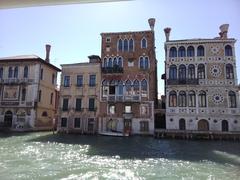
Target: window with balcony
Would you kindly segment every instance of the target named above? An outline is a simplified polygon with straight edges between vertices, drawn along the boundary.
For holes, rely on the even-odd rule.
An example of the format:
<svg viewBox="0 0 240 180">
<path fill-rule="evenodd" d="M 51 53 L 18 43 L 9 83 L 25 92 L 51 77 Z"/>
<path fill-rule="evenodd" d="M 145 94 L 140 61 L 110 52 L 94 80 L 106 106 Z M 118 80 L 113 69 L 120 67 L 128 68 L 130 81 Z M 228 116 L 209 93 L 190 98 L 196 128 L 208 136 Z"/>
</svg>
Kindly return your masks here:
<svg viewBox="0 0 240 180">
<path fill-rule="evenodd" d="M 201 45 L 197 47 L 197 56 L 204 56 L 205 52 L 204 54 L 204 47 Z"/>
<path fill-rule="evenodd" d="M 118 93 L 117 91 L 118 95 L 122 96 L 123 94 L 123 82 L 120 80 L 118 83 L 117 90 L 118 88 Z"/>
<path fill-rule="evenodd" d="M 119 52 L 123 51 L 123 43 L 122 39 L 119 39 L 118 42 L 118 46 L 117 44 L 118 50 L 119 51 L 121 51 Z"/>
<path fill-rule="evenodd" d="M 116 84 L 117 84 L 115 80 L 112 80 L 109 85 L 109 95 L 115 95 L 116 91 Z"/>
<path fill-rule="evenodd" d="M 140 93 L 140 84 L 138 80 L 135 80 L 133 83 L 133 87 L 134 93 L 135 95 L 139 95 Z"/>
<path fill-rule="evenodd" d="M 141 81 L 141 93 L 142 97 L 147 97 L 148 91 L 148 84 L 147 79 L 146 81 L 145 79 Z"/>
<path fill-rule="evenodd" d="M 95 111 L 95 99 L 93 98 L 89 98 L 89 111 Z"/>
<path fill-rule="evenodd" d="M 234 77 L 233 66 L 231 64 L 227 64 L 226 67 L 226 79 L 234 79 Z"/>
<path fill-rule="evenodd" d="M 28 78 L 28 66 L 25 66 L 24 69 L 24 76 L 22 77 L 27 78 Z"/>
<path fill-rule="evenodd" d="M 189 46 L 187 49 L 187 57 L 194 57 L 194 47 L 193 46 Z"/>
<path fill-rule="evenodd" d="M 230 91 L 228 95 L 229 97 L 229 107 L 232 108 L 236 108 L 237 107 L 236 100 L 236 96 L 235 92 L 231 91 Z"/>
<path fill-rule="evenodd" d="M 118 62 L 116 57 L 114 57 L 113 60 L 113 67 L 114 67 L 118 66 Z"/>
<path fill-rule="evenodd" d="M 198 67 L 198 79 L 205 79 L 205 68 L 204 64 L 199 64 Z"/>
<path fill-rule="evenodd" d="M 147 42 L 146 38 L 143 38 L 141 41 L 141 48 L 144 48 L 142 49 L 147 48 Z"/>
<path fill-rule="evenodd" d="M 207 106 L 206 103 L 206 92 L 204 91 L 200 91 L 198 96 L 199 106 L 200 107 L 206 107 Z"/>
<path fill-rule="evenodd" d="M 106 57 L 105 59 L 104 57 L 102 67 L 106 68 L 108 66 L 108 62 Z"/>
<path fill-rule="evenodd" d="M 102 93 L 103 97 L 109 96 L 108 95 L 109 88 L 108 85 L 108 81 L 107 80 L 103 80 L 102 83 Z"/>
<path fill-rule="evenodd" d="M 177 105 L 177 93 L 175 91 L 171 91 L 169 94 L 169 107 L 176 107 Z"/>
<path fill-rule="evenodd" d="M 179 107 L 186 107 L 187 102 L 186 101 L 186 92 L 182 91 L 180 91 L 179 94 L 178 99 L 179 97 L 178 103 Z"/>
<path fill-rule="evenodd" d="M 169 79 L 172 80 L 176 80 L 177 78 L 177 66 L 175 65 L 171 65 L 169 71 Z"/>
<path fill-rule="evenodd" d="M 173 58 L 177 57 L 177 51 L 176 47 L 171 47 L 169 53 L 169 57 L 173 57 Z"/>
<path fill-rule="evenodd" d="M 178 76 L 180 81 L 185 81 L 186 79 L 186 66 L 182 64 L 179 66 L 179 76 Z"/>
<path fill-rule="evenodd" d="M 196 105 L 196 99 L 195 92 L 194 91 L 190 91 L 188 94 L 188 106 L 191 107 L 195 107 Z"/>
<path fill-rule="evenodd" d="M 129 51 L 132 52 L 134 51 L 134 43 L 133 39 L 130 39 L 129 42 Z"/>
<path fill-rule="evenodd" d="M 122 57 L 118 57 L 118 65 L 119 67 L 123 67 L 123 62 Z"/>
<path fill-rule="evenodd" d="M 4 68 L 0 67 L 0 79 L 4 78 L 3 77 L 3 69 Z"/>
<path fill-rule="evenodd" d="M 8 72 L 8 78 L 12 78 L 13 76 L 13 71 L 12 67 L 9 67 Z"/>
<path fill-rule="evenodd" d="M 65 128 L 66 126 L 67 128 L 67 118 L 63 117 L 65 118 L 61 118 L 61 127 Z"/>
<path fill-rule="evenodd" d="M 233 56 L 232 49 L 233 48 L 229 45 L 226 45 L 225 48 L 225 56 Z"/>
<path fill-rule="evenodd" d="M 14 78 L 18 78 L 18 68 L 17 65 L 14 69 Z"/>
<path fill-rule="evenodd" d="M 74 118 L 74 128 L 80 128 L 81 126 L 80 127 L 81 121 L 81 119 L 79 118 Z"/>
<path fill-rule="evenodd" d="M 89 78 L 89 86 L 92 87 L 96 86 L 96 75 L 90 75 Z"/>
<path fill-rule="evenodd" d="M 132 109 L 131 105 L 125 105 L 125 113 L 132 113 Z"/>
<path fill-rule="evenodd" d="M 63 98 L 63 102 L 62 111 L 68 111 L 68 107 L 69 99 L 67 98 Z"/>
<path fill-rule="evenodd" d="M 186 56 L 186 52 L 185 47 L 181 46 L 178 50 L 178 57 L 185 57 Z"/>
<path fill-rule="evenodd" d="M 188 67 L 188 79 L 195 79 L 195 66 L 192 64 L 191 63 Z"/>
<path fill-rule="evenodd" d="M 132 84 L 130 80 L 127 80 L 125 84 L 126 93 L 127 95 L 131 95 L 132 93 L 132 85 L 130 84 Z"/>
<path fill-rule="evenodd" d="M 140 131 L 143 132 L 148 132 L 149 130 L 149 122 L 147 121 L 141 121 L 140 124 Z"/>
<path fill-rule="evenodd" d="M 77 87 L 82 87 L 83 85 L 83 75 L 77 75 Z"/>
<path fill-rule="evenodd" d="M 64 76 L 64 87 L 70 87 L 70 76 Z"/>
<path fill-rule="evenodd" d="M 26 97 L 26 89 L 24 87 L 22 90 L 22 96 L 21 101 L 25 101 Z"/>
<path fill-rule="evenodd" d="M 108 61 L 108 67 L 111 67 L 109 68 L 113 67 L 113 65 L 112 58 L 109 58 Z"/>
</svg>

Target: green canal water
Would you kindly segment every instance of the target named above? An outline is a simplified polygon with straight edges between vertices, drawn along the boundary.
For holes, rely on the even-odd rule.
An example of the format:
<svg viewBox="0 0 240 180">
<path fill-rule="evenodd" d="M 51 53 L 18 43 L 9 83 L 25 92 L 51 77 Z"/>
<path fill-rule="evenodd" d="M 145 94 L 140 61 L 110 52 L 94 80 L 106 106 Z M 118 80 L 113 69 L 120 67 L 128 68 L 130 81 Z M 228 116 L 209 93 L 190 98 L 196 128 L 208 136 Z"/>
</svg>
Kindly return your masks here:
<svg viewBox="0 0 240 180">
<path fill-rule="evenodd" d="M 61 179 L 65 180 L 80 179 L 135 179 L 172 179 L 181 180 L 203 179 L 216 180 L 220 179 L 227 180 L 227 179 L 236 180 L 240 179 L 240 142 L 212 141 L 195 141 L 173 140 L 160 140 L 149 137 L 129 137 L 125 138 L 117 137 L 89 136 L 52 134 L 48 132 L 40 133 L 14 134 L 0 134 L 0 180 L 6 180 L 11 179 L 15 180 L 36 179 Z"/>
</svg>

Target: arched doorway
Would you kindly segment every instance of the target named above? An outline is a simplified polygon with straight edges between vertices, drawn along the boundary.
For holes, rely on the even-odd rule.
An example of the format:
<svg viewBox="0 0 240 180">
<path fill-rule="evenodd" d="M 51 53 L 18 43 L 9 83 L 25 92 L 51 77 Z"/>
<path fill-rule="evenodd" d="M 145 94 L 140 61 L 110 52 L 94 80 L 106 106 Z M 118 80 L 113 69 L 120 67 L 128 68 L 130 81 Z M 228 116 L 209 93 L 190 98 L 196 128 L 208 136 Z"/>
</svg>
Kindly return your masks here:
<svg viewBox="0 0 240 180">
<path fill-rule="evenodd" d="M 228 126 L 228 121 L 227 120 L 223 120 L 222 123 L 222 131 L 228 131 L 229 127 Z"/>
<path fill-rule="evenodd" d="M 185 119 L 180 119 L 179 122 L 179 129 L 181 130 L 185 130 L 186 128 L 186 126 Z"/>
<path fill-rule="evenodd" d="M 12 126 L 13 113 L 11 111 L 7 111 L 5 114 L 4 119 L 4 126 L 7 127 L 11 128 Z"/>
<path fill-rule="evenodd" d="M 198 130 L 201 131 L 208 131 L 209 129 L 209 124 L 207 120 L 201 119 L 203 120 L 198 121 Z"/>
</svg>

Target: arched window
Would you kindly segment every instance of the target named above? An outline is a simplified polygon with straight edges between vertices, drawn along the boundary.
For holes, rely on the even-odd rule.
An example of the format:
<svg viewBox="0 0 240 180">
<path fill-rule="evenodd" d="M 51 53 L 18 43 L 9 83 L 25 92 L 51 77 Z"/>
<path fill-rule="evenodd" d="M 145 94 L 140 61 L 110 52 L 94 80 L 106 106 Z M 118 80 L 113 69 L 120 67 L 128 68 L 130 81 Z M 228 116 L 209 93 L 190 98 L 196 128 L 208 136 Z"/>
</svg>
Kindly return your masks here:
<svg viewBox="0 0 240 180">
<path fill-rule="evenodd" d="M 194 91 L 190 91 L 188 94 L 188 106 L 191 107 L 195 107 L 196 105 L 196 99 L 195 92 Z"/>
<path fill-rule="evenodd" d="M 8 74 L 8 78 L 12 78 L 13 76 L 13 71 L 12 67 L 9 67 Z"/>
<path fill-rule="evenodd" d="M 26 89 L 24 87 L 22 90 L 22 96 L 21 101 L 25 101 L 26 97 Z"/>
<path fill-rule="evenodd" d="M 28 66 L 25 66 L 24 69 L 24 78 L 28 78 Z"/>
<path fill-rule="evenodd" d="M 232 47 L 230 45 L 226 45 L 225 48 L 225 56 L 232 56 L 233 55 L 232 51 Z"/>
<path fill-rule="evenodd" d="M 3 69 L 4 68 L 0 67 L 0 78 L 3 78 Z"/>
<path fill-rule="evenodd" d="M 104 58 L 103 67 L 107 68 L 106 67 L 108 66 L 107 62 L 107 58 Z"/>
<path fill-rule="evenodd" d="M 181 46 L 178 50 L 178 57 L 185 57 L 186 55 L 185 51 L 185 47 Z"/>
<path fill-rule="evenodd" d="M 169 57 L 177 57 L 177 51 L 176 47 L 171 47 L 169 53 Z"/>
<path fill-rule="evenodd" d="M 135 80 L 133 84 L 134 93 L 137 94 L 139 94 L 140 86 L 140 84 L 138 80 Z"/>
<path fill-rule="evenodd" d="M 141 91 L 142 97 L 147 97 L 148 91 L 148 84 L 147 79 L 146 81 L 145 79 L 141 81 Z"/>
<path fill-rule="evenodd" d="M 42 114 L 43 117 L 47 117 L 48 115 L 46 111 L 45 110 Z"/>
<path fill-rule="evenodd" d="M 148 69 L 149 67 L 149 61 L 148 57 L 140 57 L 140 61 L 139 59 L 140 63 L 139 61 L 140 67 L 140 69 Z"/>
<path fill-rule="evenodd" d="M 231 91 L 230 91 L 228 95 L 229 95 L 229 107 L 232 108 L 236 108 L 237 107 L 236 100 L 236 96 L 235 92 Z"/>
<path fill-rule="evenodd" d="M 122 57 L 118 57 L 118 65 L 119 67 L 123 67 L 123 64 Z"/>
<path fill-rule="evenodd" d="M 113 65 L 112 58 L 109 58 L 108 61 L 108 67 L 113 67 Z"/>
<path fill-rule="evenodd" d="M 179 79 L 180 80 L 186 80 L 186 66 L 182 64 L 182 65 L 179 66 L 179 77 L 178 75 Z"/>
<path fill-rule="evenodd" d="M 118 64 L 117 59 L 118 58 L 114 57 L 113 62 L 113 67 L 116 67 Z"/>
<path fill-rule="evenodd" d="M 18 68 L 17 65 L 14 69 L 14 78 L 18 78 Z"/>
<path fill-rule="evenodd" d="M 186 126 L 185 119 L 180 119 L 179 122 L 179 129 L 181 130 L 185 130 L 186 128 Z"/>
<path fill-rule="evenodd" d="M 147 41 L 144 37 L 141 41 L 141 48 L 147 48 Z"/>
<path fill-rule="evenodd" d="M 197 56 L 204 56 L 204 47 L 201 45 L 197 47 Z"/>
<path fill-rule="evenodd" d="M 228 125 L 228 121 L 227 120 L 223 120 L 222 123 L 222 131 L 228 132 L 227 131 L 229 130 Z"/>
<path fill-rule="evenodd" d="M 231 64 L 227 64 L 226 67 L 226 79 L 234 79 L 234 77 L 233 66 Z"/>
<path fill-rule="evenodd" d="M 140 57 L 140 69 L 143 69 L 144 67 L 144 61 L 143 57 Z"/>
<path fill-rule="evenodd" d="M 194 47 L 193 46 L 189 46 L 187 49 L 187 57 L 194 57 Z"/>
<path fill-rule="evenodd" d="M 204 64 L 199 64 L 198 67 L 198 79 L 205 79 L 205 68 Z"/>
<path fill-rule="evenodd" d="M 123 83 L 120 79 L 120 81 L 118 81 L 117 92 L 118 90 L 117 94 L 119 95 L 123 95 Z"/>
<path fill-rule="evenodd" d="M 102 93 L 103 97 L 106 97 L 108 94 L 109 89 L 108 85 L 108 81 L 107 80 L 103 80 L 102 83 Z"/>
<path fill-rule="evenodd" d="M 126 39 L 124 39 L 124 45 L 123 49 L 124 47 L 124 51 L 128 51 L 128 40 Z"/>
<path fill-rule="evenodd" d="M 178 103 L 179 101 L 178 105 L 179 103 L 179 107 L 186 107 L 186 93 L 184 91 L 180 91 L 179 94 L 179 98 Z"/>
<path fill-rule="evenodd" d="M 131 95 L 131 81 L 129 80 L 127 80 L 125 84 L 126 90 L 127 95 Z"/>
<path fill-rule="evenodd" d="M 200 91 L 199 94 L 198 99 L 199 103 L 199 107 L 206 107 L 206 92 L 204 91 Z"/>
<path fill-rule="evenodd" d="M 188 79 L 195 79 L 195 66 L 192 64 L 191 63 L 188 67 Z"/>
<path fill-rule="evenodd" d="M 177 95 L 175 91 L 171 91 L 169 94 L 169 107 L 176 107 L 177 105 Z"/>
<path fill-rule="evenodd" d="M 118 51 L 123 51 L 123 43 L 122 39 L 119 39 L 118 42 Z"/>
<path fill-rule="evenodd" d="M 178 79 L 177 78 L 177 66 L 175 65 L 171 65 L 169 71 L 169 79 L 174 80 Z"/>
<path fill-rule="evenodd" d="M 134 49 L 134 43 L 133 39 L 130 39 L 129 42 L 129 50 L 131 53 Z"/>
</svg>

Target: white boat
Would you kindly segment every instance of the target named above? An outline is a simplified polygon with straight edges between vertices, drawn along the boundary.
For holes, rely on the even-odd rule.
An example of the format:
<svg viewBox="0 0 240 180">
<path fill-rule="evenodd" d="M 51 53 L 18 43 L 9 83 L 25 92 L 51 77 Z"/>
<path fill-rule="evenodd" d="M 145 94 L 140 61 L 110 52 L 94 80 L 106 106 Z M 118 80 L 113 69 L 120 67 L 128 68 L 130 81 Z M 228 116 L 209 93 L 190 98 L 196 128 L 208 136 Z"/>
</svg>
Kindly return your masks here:
<svg viewBox="0 0 240 180">
<path fill-rule="evenodd" d="M 99 132 L 98 134 L 106 136 L 110 136 L 123 137 L 127 137 L 130 135 L 128 133 L 116 132 Z"/>
</svg>

